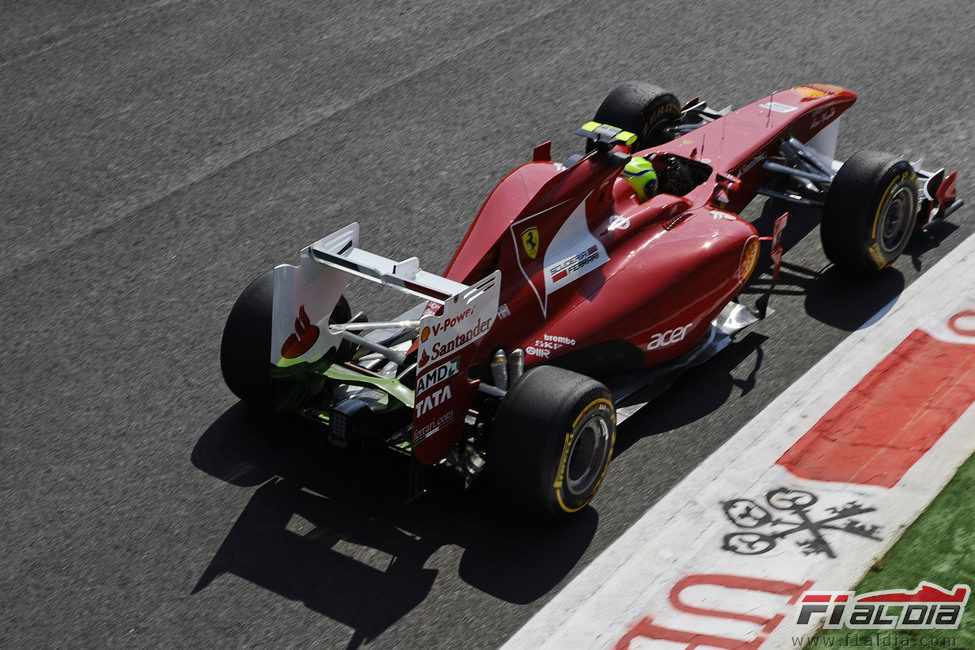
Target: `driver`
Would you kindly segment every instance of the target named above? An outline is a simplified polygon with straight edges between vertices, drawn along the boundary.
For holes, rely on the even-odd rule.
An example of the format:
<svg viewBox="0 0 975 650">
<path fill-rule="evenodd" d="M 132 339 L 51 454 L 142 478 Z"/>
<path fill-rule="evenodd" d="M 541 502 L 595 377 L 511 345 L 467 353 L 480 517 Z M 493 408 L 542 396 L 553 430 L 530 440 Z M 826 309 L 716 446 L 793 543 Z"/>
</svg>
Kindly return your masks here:
<svg viewBox="0 0 975 650">
<path fill-rule="evenodd" d="M 646 157 L 635 156 L 625 165 L 622 175 L 629 183 L 634 190 L 639 202 L 642 203 L 653 197 L 657 190 L 657 176 L 651 163 Z"/>
</svg>

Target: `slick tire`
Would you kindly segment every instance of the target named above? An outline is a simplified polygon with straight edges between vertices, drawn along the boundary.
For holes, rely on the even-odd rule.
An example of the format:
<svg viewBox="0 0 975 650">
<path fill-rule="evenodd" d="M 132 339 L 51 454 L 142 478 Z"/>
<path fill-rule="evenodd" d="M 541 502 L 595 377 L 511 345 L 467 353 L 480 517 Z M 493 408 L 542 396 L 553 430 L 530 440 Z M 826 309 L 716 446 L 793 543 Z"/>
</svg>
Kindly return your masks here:
<svg viewBox="0 0 975 650">
<path fill-rule="evenodd" d="M 270 363 L 271 321 L 273 301 L 273 271 L 269 271 L 255 278 L 244 290 L 236 301 L 226 321 L 221 342 L 221 368 L 225 383 L 232 392 L 249 406 L 262 413 L 270 412 L 272 407 L 270 384 Z"/>
<path fill-rule="evenodd" d="M 608 388 L 591 378 L 560 368 L 542 366 L 528 372 L 509 389 L 498 410 L 488 438 L 488 464 L 494 488 L 520 509 L 530 515 L 548 519 L 566 519 L 583 509 L 596 494 L 608 469 L 615 441 L 615 411 Z"/>
<path fill-rule="evenodd" d="M 227 319 L 222 336 L 220 360 L 222 373 L 226 384 L 235 395 L 259 413 L 268 414 L 273 410 L 270 354 L 273 301 L 273 271 L 269 271 L 255 278 L 244 290 L 235 303 Z M 346 322 L 351 318 L 350 308 L 345 298 L 341 296 L 333 312 L 329 322 Z"/>
<path fill-rule="evenodd" d="M 594 120 L 635 133 L 638 137 L 637 142 L 632 148 L 634 152 L 668 142 L 673 138 L 666 130 L 677 124 L 681 117 L 681 105 L 675 96 L 654 85 L 643 82 L 631 81 L 618 86 L 606 97 L 596 112 Z M 587 147 L 592 147 L 592 143 L 587 143 Z"/>
<path fill-rule="evenodd" d="M 907 244 L 916 224 L 918 194 L 916 173 L 910 163 L 889 154 L 861 150 L 844 163 L 836 175 L 827 194 L 823 210 L 820 233 L 824 253 L 836 266 L 851 273 L 872 274 L 879 272 L 897 259 Z"/>
</svg>

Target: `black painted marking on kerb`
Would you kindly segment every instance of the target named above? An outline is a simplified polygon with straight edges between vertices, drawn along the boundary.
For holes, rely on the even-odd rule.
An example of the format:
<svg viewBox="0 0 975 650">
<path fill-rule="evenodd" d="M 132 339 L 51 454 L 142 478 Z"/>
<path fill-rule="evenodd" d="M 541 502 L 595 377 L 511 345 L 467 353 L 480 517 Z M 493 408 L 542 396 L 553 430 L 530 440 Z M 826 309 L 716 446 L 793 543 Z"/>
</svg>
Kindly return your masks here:
<svg viewBox="0 0 975 650">
<path fill-rule="evenodd" d="M 742 530 L 727 534 L 723 540 L 722 549 L 742 555 L 759 555 L 774 549 L 779 541 L 795 535 L 793 540 L 805 555 L 823 554 L 830 558 L 837 558 L 836 551 L 827 538 L 834 531 L 879 541 L 880 526 L 861 523 L 859 516 L 876 511 L 876 508 L 852 501 L 840 506 L 825 509 L 818 519 L 811 513 L 819 498 L 810 492 L 781 487 L 770 491 L 765 496 L 766 506 L 752 499 L 738 498 L 721 502 L 726 517 Z M 802 533 L 808 534 L 799 538 Z"/>
</svg>

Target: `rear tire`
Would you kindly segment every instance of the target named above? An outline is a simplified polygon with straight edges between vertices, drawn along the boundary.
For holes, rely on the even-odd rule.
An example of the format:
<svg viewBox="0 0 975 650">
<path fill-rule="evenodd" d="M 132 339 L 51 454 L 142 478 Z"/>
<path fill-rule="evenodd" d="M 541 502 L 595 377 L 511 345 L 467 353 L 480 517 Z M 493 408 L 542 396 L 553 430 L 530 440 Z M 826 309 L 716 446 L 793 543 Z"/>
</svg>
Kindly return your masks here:
<svg viewBox="0 0 975 650">
<path fill-rule="evenodd" d="M 673 138 L 666 131 L 667 127 L 676 125 L 681 120 L 681 106 L 675 96 L 652 84 L 634 81 L 624 83 L 613 90 L 605 99 L 596 112 L 594 120 L 635 133 L 639 137 L 631 151 L 637 151 L 668 142 Z"/>
<path fill-rule="evenodd" d="M 864 274 L 875 274 L 895 261 L 903 251 L 915 227 L 917 215 L 917 176 L 910 163 L 889 154 L 861 150 L 845 162 L 836 175 L 830 187 L 824 205 L 820 232 L 823 249 L 828 259 L 843 270 Z"/>
<path fill-rule="evenodd" d="M 244 290 L 235 303 L 226 321 L 221 342 L 221 368 L 225 383 L 236 396 L 250 406 L 261 412 L 270 412 L 272 405 L 270 385 L 270 368 L 271 322 L 273 302 L 273 271 L 269 271 L 255 278 Z"/>
<path fill-rule="evenodd" d="M 520 508 L 536 516 L 553 519 L 565 519 L 584 508 L 598 491 L 609 465 L 615 441 L 615 411 L 608 389 L 602 384 L 588 377 L 560 368 L 541 366 L 528 372 L 512 386 L 499 407 L 488 440 L 488 461 L 495 488 Z"/>
</svg>

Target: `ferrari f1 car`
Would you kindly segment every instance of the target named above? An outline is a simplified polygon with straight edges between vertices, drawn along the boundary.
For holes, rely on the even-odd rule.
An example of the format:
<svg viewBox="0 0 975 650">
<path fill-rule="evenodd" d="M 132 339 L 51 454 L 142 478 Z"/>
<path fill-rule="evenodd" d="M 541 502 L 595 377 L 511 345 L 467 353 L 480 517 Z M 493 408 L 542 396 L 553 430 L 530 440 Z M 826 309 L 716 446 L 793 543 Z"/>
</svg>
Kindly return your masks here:
<svg viewBox="0 0 975 650">
<path fill-rule="evenodd" d="M 682 370 L 706 360 L 767 313 L 768 293 L 749 306 L 736 301 L 766 242 L 778 276 L 786 212 L 765 237 L 738 214 L 759 193 L 792 204 L 821 208 L 821 239 L 826 258 L 849 273 L 878 273 L 900 255 L 911 236 L 958 210 L 956 172 L 932 171 L 890 155 L 864 150 L 842 163 L 834 159 L 839 116 L 857 100 L 853 91 L 816 83 L 783 90 L 737 110 L 714 110 L 698 98 L 682 105 L 673 95 L 645 83 L 626 83 L 613 91 L 578 133 L 586 139 L 585 151 L 563 162 L 551 161 L 550 142 L 535 147 L 532 161 L 517 167 L 492 190 L 442 276 L 422 269 L 416 257 L 398 261 L 359 248 L 359 226 L 355 222 L 302 249 L 298 265 L 282 265 L 254 280 L 239 297 L 226 322 L 221 349 L 222 373 L 231 391 L 258 411 L 295 413 L 321 425 L 322 435 L 337 446 L 375 445 L 408 454 L 421 464 L 449 467 L 471 481 L 484 471 L 499 491 L 526 509 L 548 517 L 569 517 L 593 499 L 607 471 L 616 438 L 616 408 L 645 401 Z M 373 322 L 353 313 L 343 294 L 354 276 L 418 297 L 420 304 L 406 313 Z M 658 179 L 658 193 L 643 202 L 621 173 L 635 154 L 650 161 Z"/>
</svg>

